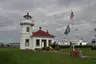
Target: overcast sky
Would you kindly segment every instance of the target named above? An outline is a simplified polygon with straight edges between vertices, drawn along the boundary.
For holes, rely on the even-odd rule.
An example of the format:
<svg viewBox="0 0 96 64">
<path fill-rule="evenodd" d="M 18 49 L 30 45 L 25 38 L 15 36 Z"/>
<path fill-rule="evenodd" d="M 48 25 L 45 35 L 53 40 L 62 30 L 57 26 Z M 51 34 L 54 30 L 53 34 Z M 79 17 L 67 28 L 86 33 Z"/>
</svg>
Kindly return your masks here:
<svg viewBox="0 0 96 64">
<path fill-rule="evenodd" d="M 60 41 L 63 38 L 76 38 L 75 36 L 79 35 L 77 36 L 84 38 L 84 40 L 92 41 L 90 40 L 95 37 L 93 37 L 94 33 L 95 35 L 94 28 L 96 28 L 96 0 L 0 0 L 0 42 L 19 42 L 20 40 L 20 22 L 23 18 L 23 14 L 24 15 L 28 12 L 29 12 L 35 22 L 35 26 L 33 27 L 33 31 L 37 31 L 39 26 L 41 26 L 44 31 L 50 30 L 49 31 L 49 33 L 53 34 L 53 35 L 57 37 L 55 39 Z M 71 32 L 67 35 L 69 36 L 64 35 L 64 32 L 68 24 L 70 24 L 71 30 Z M 69 14 L 70 16 L 71 9 L 73 10 L 75 17 L 74 15 L 73 21 L 70 21 L 68 18 Z M 78 30 L 76 33 L 75 29 L 79 29 Z"/>
</svg>

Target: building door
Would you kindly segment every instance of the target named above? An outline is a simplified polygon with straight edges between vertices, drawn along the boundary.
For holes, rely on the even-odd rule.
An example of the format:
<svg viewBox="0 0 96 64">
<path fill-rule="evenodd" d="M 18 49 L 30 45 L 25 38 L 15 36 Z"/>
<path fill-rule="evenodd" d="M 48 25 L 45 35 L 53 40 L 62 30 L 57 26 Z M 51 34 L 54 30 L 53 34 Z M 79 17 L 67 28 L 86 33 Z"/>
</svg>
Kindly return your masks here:
<svg viewBox="0 0 96 64">
<path fill-rule="evenodd" d="M 44 42 L 44 47 L 48 46 L 47 45 L 47 43 L 46 39 L 42 39 L 43 44 Z"/>
<path fill-rule="evenodd" d="M 27 46 L 28 48 L 29 44 L 29 39 L 25 39 L 25 46 Z"/>
<path fill-rule="evenodd" d="M 52 42 L 52 40 L 48 40 L 49 46 L 51 46 Z"/>
</svg>

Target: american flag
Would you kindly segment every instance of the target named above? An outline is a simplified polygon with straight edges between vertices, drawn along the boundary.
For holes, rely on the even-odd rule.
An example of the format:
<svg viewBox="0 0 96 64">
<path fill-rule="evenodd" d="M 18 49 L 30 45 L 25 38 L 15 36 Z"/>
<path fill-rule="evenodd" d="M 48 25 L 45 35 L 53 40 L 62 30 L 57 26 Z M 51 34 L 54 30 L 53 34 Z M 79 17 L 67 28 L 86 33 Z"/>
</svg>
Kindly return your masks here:
<svg viewBox="0 0 96 64">
<path fill-rule="evenodd" d="M 74 14 L 72 10 L 71 9 L 71 14 L 70 14 L 69 18 L 71 21 L 74 16 Z"/>
</svg>

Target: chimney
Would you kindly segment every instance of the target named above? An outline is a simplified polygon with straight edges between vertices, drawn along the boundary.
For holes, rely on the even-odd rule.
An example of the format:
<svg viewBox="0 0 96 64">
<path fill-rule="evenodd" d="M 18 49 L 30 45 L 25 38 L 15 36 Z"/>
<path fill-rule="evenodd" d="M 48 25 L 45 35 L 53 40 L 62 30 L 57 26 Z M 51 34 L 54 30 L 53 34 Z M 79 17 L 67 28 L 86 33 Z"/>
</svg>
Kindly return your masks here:
<svg viewBox="0 0 96 64">
<path fill-rule="evenodd" d="M 27 15 L 29 15 L 29 13 L 27 11 Z"/>
<path fill-rule="evenodd" d="M 48 31 L 47 29 L 47 33 L 50 33 Z"/>
<path fill-rule="evenodd" d="M 39 27 L 39 30 L 41 30 L 41 27 Z"/>
</svg>

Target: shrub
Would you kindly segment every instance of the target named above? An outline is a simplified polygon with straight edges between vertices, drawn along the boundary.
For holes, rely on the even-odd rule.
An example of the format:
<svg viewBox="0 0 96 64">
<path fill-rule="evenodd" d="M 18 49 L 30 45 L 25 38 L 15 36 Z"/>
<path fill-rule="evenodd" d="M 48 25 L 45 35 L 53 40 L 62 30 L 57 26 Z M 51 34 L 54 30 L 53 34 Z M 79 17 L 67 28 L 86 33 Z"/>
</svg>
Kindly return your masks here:
<svg viewBox="0 0 96 64">
<path fill-rule="evenodd" d="M 43 47 L 42 50 L 45 50 L 45 47 Z"/>
<path fill-rule="evenodd" d="M 55 43 L 57 42 L 55 42 L 50 46 L 53 48 L 54 48 L 59 45 Z"/>
<path fill-rule="evenodd" d="M 49 47 L 45 47 L 45 48 L 46 51 L 50 51 L 52 49 Z"/>
<path fill-rule="evenodd" d="M 60 50 L 60 48 L 57 44 L 57 46 L 55 46 L 55 50 Z"/>
<path fill-rule="evenodd" d="M 43 50 L 40 48 L 36 48 L 34 49 L 38 52 L 41 52 Z"/>
<path fill-rule="evenodd" d="M 91 48 L 92 50 L 96 50 L 96 46 L 92 46 Z"/>
</svg>

